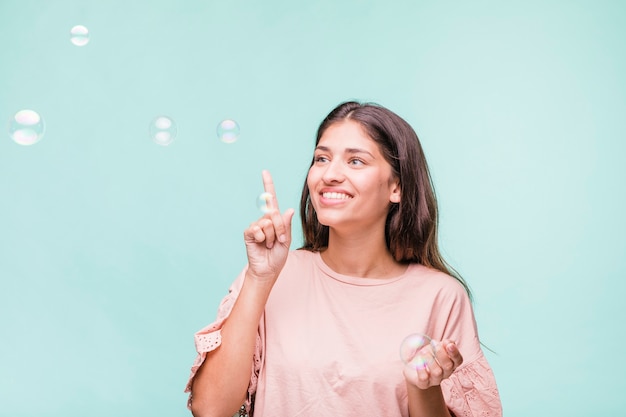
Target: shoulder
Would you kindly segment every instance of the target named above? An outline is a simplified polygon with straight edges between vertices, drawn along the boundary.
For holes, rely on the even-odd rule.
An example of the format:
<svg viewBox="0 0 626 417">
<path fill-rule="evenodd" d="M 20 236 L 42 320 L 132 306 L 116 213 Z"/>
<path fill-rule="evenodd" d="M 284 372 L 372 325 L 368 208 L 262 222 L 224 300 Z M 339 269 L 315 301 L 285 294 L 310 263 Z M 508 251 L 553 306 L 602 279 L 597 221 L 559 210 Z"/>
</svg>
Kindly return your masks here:
<svg viewBox="0 0 626 417">
<path fill-rule="evenodd" d="M 422 280 L 422 288 L 419 294 L 423 303 L 427 304 L 429 321 L 428 326 L 431 337 L 440 340 L 448 339 L 456 341 L 463 355 L 469 362 L 479 356 L 480 350 L 476 323 L 472 303 L 468 293 L 462 283 L 454 277 L 443 272 L 420 265 L 412 268 L 416 278 Z"/>
<path fill-rule="evenodd" d="M 315 259 L 318 255 L 318 252 L 315 252 L 303 249 L 297 249 L 295 250 L 291 250 L 288 255 L 287 262 L 289 264 L 300 264 L 314 263 Z"/>
<path fill-rule="evenodd" d="M 315 274 L 316 269 L 315 264 L 315 259 L 316 253 L 304 250 L 293 250 L 288 253 L 287 259 L 273 287 L 270 298 L 271 301 L 282 300 L 281 303 L 285 303 L 285 300 L 291 300 L 288 304 L 297 299 L 298 294 L 303 295 L 309 291 L 309 286 Z"/>
<path fill-rule="evenodd" d="M 410 264 L 407 272 L 409 280 L 414 280 L 420 283 L 421 291 L 432 294 L 435 297 L 442 300 L 465 300 L 469 301 L 469 296 L 463 284 L 457 279 L 444 272 L 419 264 Z"/>
<path fill-rule="evenodd" d="M 314 269 L 313 267 L 316 263 L 317 253 L 306 250 L 295 249 L 297 250 L 291 250 L 288 254 L 286 262 L 281 272 L 281 275 L 291 275 L 295 274 L 301 276 Z"/>
</svg>

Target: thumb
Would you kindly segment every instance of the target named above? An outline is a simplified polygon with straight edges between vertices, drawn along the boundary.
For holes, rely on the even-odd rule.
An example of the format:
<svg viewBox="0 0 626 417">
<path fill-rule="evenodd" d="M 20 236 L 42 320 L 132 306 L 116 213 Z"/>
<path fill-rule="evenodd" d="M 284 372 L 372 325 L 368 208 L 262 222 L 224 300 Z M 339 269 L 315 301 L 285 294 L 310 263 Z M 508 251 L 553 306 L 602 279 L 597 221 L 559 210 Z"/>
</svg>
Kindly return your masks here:
<svg viewBox="0 0 626 417">
<path fill-rule="evenodd" d="M 295 213 L 295 211 L 293 208 L 289 208 L 284 212 L 282 216 L 286 231 L 287 239 L 287 241 L 291 241 L 291 230 L 292 220 Z"/>
<path fill-rule="evenodd" d="M 446 351 L 451 359 L 456 362 L 458 361 L 460 363 L 463 359 L 461 354 L 455 342 L 451 340 L 442 341 Z"/>
</svg>

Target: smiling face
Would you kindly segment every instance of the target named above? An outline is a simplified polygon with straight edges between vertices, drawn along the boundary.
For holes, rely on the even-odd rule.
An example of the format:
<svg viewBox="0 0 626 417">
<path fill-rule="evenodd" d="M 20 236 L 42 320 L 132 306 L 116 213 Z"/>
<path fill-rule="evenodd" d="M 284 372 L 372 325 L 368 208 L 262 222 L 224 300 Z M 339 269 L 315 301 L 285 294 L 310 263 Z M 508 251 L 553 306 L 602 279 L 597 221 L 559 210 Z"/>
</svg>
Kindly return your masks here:
<svg viewBox="0 0 626 417">
<path fill-rule="evenodd" d="M 307 177 L 307 181 L 311 202 L 317 214 L 318 221 L 322 224 L 336 229 L 358 227 L 358 231 L 370 231 L 373 226 L 382 226 L 381 232 L 384 232 L 384 226 L 390 204 L 400 202 L 400 189 L 397 179 L 393 177 L 391 167 L 385 159 L 378 146 L 365 132 L 357 122 L 349 119 L 331 124 L 324 132 L 319 141 L 314 154 L 314 160 Z"/>
</svg>

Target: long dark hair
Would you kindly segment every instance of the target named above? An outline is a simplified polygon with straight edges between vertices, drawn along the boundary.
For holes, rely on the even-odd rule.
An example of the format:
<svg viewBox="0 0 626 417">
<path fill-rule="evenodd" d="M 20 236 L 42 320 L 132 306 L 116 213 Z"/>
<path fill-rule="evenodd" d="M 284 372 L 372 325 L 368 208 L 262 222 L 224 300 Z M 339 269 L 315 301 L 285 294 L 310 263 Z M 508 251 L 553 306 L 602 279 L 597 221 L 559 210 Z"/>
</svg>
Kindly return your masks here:
<svg viewBox="0 0 626 417">
<path fill-rule="evenodd" d="M 347 120 L 357 122 L 378 145 L 387 162 L 391 165 L 393 175 L 398 179 L 401 191 L 401 199 L 399 203 L 391 205 L 386 219 L 385 236 L 387 247 L 396 261 L 403 263 L 418 263 L 438 270 L 456 278 L 470 295 L 469 287 L 459 274 L 441 256 L 438 245 L 438 211 L 436 197 L 426 159 L 416 133 L 406 121 L 391 111 L 377 104 L 348 101 L 340 104 L 327 115 L 318 128 L 316 140 L 316 147 L 327 128 L 335 123 Z M 319 251 L 328 246 L 329 228 L 319 223 L 315 210 L 311 202 L 309 189 L 305 180 L 302 192 L 300 206 L 300 214 L 303 230 L 304 244 L 300 249 Z"/>
</svg>

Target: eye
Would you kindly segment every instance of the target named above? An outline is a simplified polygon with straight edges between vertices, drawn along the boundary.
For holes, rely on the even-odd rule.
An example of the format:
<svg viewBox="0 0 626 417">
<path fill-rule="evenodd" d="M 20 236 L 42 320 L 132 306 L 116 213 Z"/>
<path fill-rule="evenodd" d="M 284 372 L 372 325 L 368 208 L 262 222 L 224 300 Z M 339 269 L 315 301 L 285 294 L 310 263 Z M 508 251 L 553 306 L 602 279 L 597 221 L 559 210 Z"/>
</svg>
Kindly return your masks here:
<svg viewBox="0 0 626 417">
<path fill-rule="evenodd" d="M 358 166 L 364 165 L 365 163 L 362 159 L 358 158 L 352 158 L 347 162 L 351 165 Z"/>
<path fill-rule="evenodd" d="M 328 162 L 328 158 L 327 158 L 324 156 L 319 155 L 314 157 L 314 162 L 317 163 L 323 163 Z"/>
</svg>

